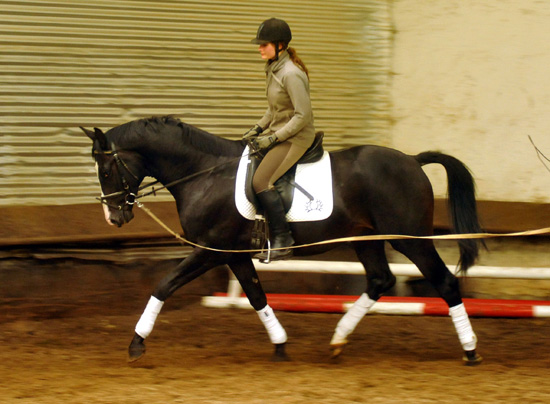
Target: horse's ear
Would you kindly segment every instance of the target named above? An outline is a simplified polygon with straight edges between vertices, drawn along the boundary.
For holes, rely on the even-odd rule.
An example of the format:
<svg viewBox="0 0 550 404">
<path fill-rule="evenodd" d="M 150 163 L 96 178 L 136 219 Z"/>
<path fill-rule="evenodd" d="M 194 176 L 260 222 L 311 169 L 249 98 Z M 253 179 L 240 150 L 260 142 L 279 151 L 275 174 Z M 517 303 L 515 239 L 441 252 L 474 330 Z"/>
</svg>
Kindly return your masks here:
<svg viewBox="0 0 550 404">
<path fill-rule="evenodd" d="M 95 137 L 98 142 L 101 149 L 101 150 L 106 151 L 110 150 L 110 146 L 105 135 L 101 129 L 97 128 L 94 127 L 94 133 Z"/>
<path fill-rule="evenodd" d="M 100 129 L 96 128 L 92 131 L 82 127 L 79 128 L 95 143 L 97 140 L 97 146 L 98 144 L 100 150 L 105 151 L 109 150 L 109 144 L 105 135 Z"/>
<path fill-rule="evenodd" d="M 93 141 L 97 140 L 96 139 L 95 134 L 96 133 L 92 131 L 82 127 L 79 128 Z"/>
</svg>

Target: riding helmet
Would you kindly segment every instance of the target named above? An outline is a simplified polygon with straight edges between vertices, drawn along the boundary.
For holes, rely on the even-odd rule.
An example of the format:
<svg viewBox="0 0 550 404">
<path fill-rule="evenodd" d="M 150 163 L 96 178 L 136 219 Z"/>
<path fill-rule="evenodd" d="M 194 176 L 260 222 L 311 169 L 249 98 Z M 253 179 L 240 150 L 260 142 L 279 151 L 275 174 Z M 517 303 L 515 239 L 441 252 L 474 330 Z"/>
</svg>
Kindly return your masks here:
<svg viewBox="0 0 550 404">
<path fill-rule="evenodd" d="M 251 42 L 255 44 L 278 43 L 284 43 L 288 44 L 292 38 L 292 34 L 289 25 L 283 20 L 275 18 L 271 18 L 266 20 L 259 26 L 256 37 Z"/>
</svg>

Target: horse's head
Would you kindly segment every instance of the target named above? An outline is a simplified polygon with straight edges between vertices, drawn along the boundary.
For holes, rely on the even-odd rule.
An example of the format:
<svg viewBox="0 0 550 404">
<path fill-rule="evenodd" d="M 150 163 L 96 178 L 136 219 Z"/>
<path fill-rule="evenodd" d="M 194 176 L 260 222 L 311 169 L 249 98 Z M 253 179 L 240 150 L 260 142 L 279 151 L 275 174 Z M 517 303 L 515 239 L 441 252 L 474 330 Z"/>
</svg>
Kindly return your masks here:
<svg viewBox="0 0 550 404">
<path fill-rule="evenodd" d="M 107 224 L 120 226 L 130 221 L 134 216 L 132 210 L 139 187 L 143 177 L 140 161 L 140 157 L 134 152 L 120 150 L 116 150 L 115 146 L 109 143 L 107 137 L 100 129 L 96 128 L 92 131 L 81 127 L 85 134 L 93 141 L 92 154 L 96 163 L 96 168 L 101 188 L 102 194 L 100 199 L 103 207 Z"/>
</svg>

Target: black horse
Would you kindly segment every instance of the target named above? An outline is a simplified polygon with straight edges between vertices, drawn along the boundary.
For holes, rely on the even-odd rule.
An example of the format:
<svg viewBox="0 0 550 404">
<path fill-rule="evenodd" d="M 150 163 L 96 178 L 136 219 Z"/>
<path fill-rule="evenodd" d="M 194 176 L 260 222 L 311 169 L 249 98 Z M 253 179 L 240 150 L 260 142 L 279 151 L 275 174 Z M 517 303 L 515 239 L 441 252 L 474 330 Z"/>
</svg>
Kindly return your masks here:
<svg viewBox="0 0 550 404">
<path fill-rule="evenodd" d="M 145 176 L 151 176 L 167 186 L 175 200 L 185 238 L 199 246 L 157 285 L 136 328 L 136 332 L 129 348 L 130 360 L 137 360 L 145 351 L 144 339 L 149 335 L 162 305 L 177 289 L 214 267 L 227 264 L 238 279 L 252 306 L 258 313 L 275 347 L 274 359 L 285 359 L 286 333 L 269 307 L 249 252 L 238 252 L 250 248 L 253 221 L 243 218 L 238 212 L 234 202 L 234 188 L 238 159 L 245 147 L 244 142 L 225 139 L 208 133 L 172 117 L 159 117 L 133 121 L 113 128 L 108 131 L 82 129 L 93 142 L 93 153 L 103 194 L 102 198 L 108 223 L 120 226 L 132 219 L 133 201 Z M 368 145 L 354 147 L 330 153 L 333 176 L 334 209 L 330 217 L 320 221 L 291 223 L 297 246 L 344 237 L 389 234 L 428 236 L 433 235 L 433 213 L 434 199 L 431 184 L 420 166 L 438 162 L 447 171 L 450 214 L 455 233 L 475 233 L 481 231 L 477 217 L 474 180 L 465 165 L 455 158 L 438 152 L 424 152 L 413 157 L 389 148 Z M 390 240 L 392 247 L 410 259 L 433 285 L 447 304 L 465 353 L 465 364 L 477 364 L 482 360 L 476 353 L 476 339 L 463 305 L 457 279 L 447 268 L 429 238 Z M 338 324 L 331 344 L 337 356 L 347 342 L 346 338 L 375 301 L 396 282 L 386 259 L 383 240 L 358 240 L 350 242 L 366 271 L 367 283 L 366 291 Z M 479 243 L 476 239 L 459 240 L 461 270 L 465 270 L 473 264 L 478 255 Z M 338 244 L 326 244 L 294 249 L 295 257 L 325 252 Z M 231 251 L 214 251 L 206 248 Z"/>
</svg>

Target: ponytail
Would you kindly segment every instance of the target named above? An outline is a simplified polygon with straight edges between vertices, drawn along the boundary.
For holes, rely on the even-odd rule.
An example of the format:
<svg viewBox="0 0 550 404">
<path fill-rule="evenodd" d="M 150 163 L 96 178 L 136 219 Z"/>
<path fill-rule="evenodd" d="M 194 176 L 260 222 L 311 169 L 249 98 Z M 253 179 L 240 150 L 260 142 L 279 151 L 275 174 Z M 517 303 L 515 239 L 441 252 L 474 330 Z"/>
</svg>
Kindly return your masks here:
<svg viewBox="0 0 550 404">
<path fill-rule="evenodd" d="M 309 72 L 306 66 L 299 56 L 297 54 L 295 49 L 291 47 L 287 47 L 287 51 L 293 63 L 298 66 L 301 70 L 303 70 L 308 78 L 309 80 Z"/>
</svg>

